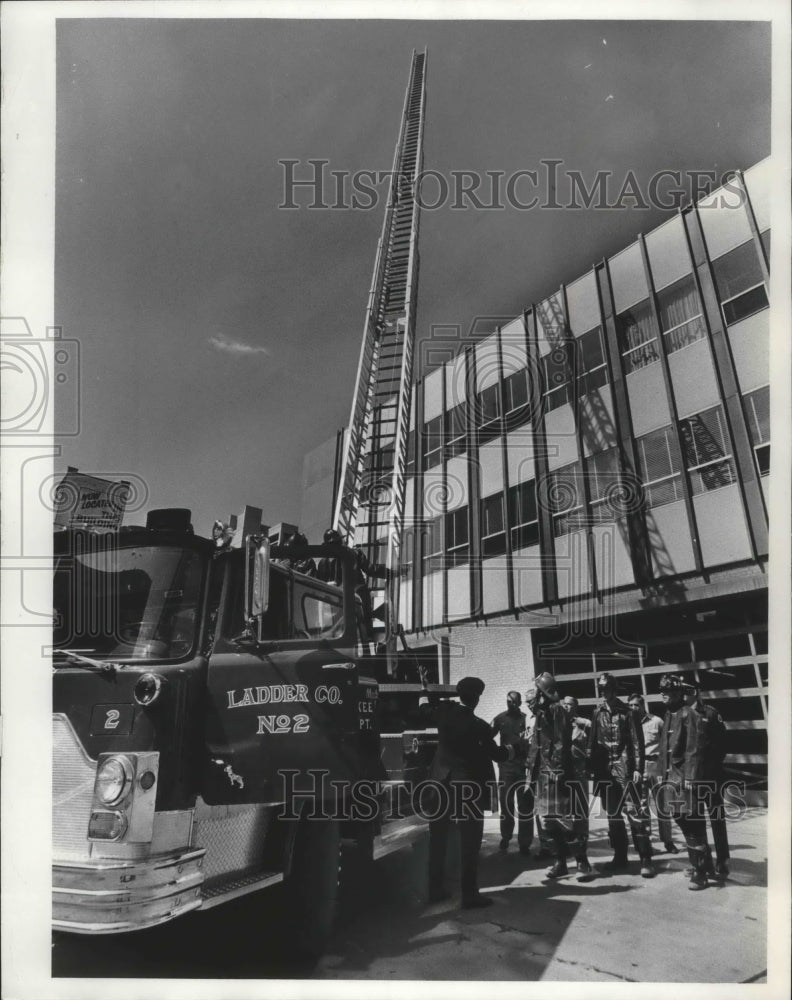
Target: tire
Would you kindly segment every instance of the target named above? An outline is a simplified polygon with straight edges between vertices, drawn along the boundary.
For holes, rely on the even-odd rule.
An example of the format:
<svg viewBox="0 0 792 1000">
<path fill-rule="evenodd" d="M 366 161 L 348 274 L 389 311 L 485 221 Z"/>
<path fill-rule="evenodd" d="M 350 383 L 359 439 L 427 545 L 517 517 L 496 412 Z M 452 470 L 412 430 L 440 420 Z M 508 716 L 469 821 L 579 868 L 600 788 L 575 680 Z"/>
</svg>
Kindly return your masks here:
<svg viewBox="0 0 792 1000">
<path fill-rule="evenodd" d="M 284 884 L 287 911 L 288 949 L 301 958 L 318 959 L 324 952 L 333 930 L 338 900 L 339 882 L 340 838 L 339 824 L 336 820 L 322 819 L 310 820 L 304 816 L 299 822 L 295 836 L 290 873 Z"/>
<path fill-rule="evenodd" d="M 355 839 L 344 839 L 341 843 L 341 854 L 339 887 L 341 904 L 344 910 L 358 910 L 361 904 L 366 902 L 374 890 L 372 875 L 374 839 L 374 828 L 372 824 L 369 824 L 358 830 Z"/>
</svg>

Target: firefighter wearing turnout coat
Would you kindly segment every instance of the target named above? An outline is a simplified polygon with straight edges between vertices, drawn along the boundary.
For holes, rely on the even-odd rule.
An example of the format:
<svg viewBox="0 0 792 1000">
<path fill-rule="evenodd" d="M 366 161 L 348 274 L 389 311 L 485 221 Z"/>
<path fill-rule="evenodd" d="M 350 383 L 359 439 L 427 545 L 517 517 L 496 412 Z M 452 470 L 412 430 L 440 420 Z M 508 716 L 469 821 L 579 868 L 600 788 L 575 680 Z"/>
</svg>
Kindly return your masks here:
<svg viewBox="0 0 792 1000">
<path fill-rule="evenodd" d="M 728 862 L 730 855 L 726 824 L 723 794 L 726 729 L 723 719 L 715 708 L 701 700 L 699 680 L 691 679 L 686 681 L 685 703 L 691 714 L 692 725 L 690 731 L 691 737 L 685 754 L 685 776 L 690 783 L 697 783 L 698 798 L 709 815 L 716 857 L 714 870 L 707 872 L 718 877 L 726 877 L 729 873 Z"/>
<path fill-rule="evenodd" d="M 536 783 L 535 811 L 542 823 L 549 844 L 556 860 L 545 876 L 553 880 L 568 875 L 567 860 L 570 855 L 585 857 L 585 847 L 578 842 L 579 829 L 571 798 L 571 784 L 574 778 L 574 768 L 572 758 L 572 738 L 573 720 L 561 704 L 555 680 L 550 673 L 544 672 L 535 678 L 535 697 L 531 706 L 535 716 L 535 723 L 528 750 L 528 779 Z"/>
<path fill-rule="evenodd" d="M 638 786 L 642 779 L 644 768 L 644 747 L 643 734 L 627 704 L 616 697 L 616 683 L 612 675 L 605 673 L 598 678 L 598 686 L 602 699 L 594 709 L 589 734 L 588 753 L 589 767 L 608 819 L 609 840 L 614 852 L 613 859 L 602 867 L 606 871 L 615 872 L 627 870 L 628 862 L 628 838 L 624 817 L 626 813 L 629 822 L 633 843 L 640 859 L 640 873 L 645 878 L 653 878 L 656 872 L 651 860 L 650 832 L 641 808 Z"/>
<path fill-rule="evenodd" d="M 702 793 L 707 794 L 709 784 L 706 777 L 706 717 L 683 703 L 687 687 L 678 675 L 668 674 L 661 678 L 660 691 L 666 710 L 659 745 L 659 764 L 663 784 L 658 805 L 671 815 L 684 836 L 691 865 L 689 889 L 698 890 L 708 887 L 708 876 L 714 873 L 711 850 L 707 840 L 706 823 Z"/>
<path fill-rule="evenodd" d="M 484 809 L 489 807 L 495 780 L 493 762 L 514 759 L 514 747 L 497 747 L 487 722 L 473 714 L 485 685 L 478 677 L 465 677 L 455 686 L 461 703 L 446 701 L 433 705 L 429 701 L 425 670 L 421 669 L 421 678 L 424 694 L 419 700 L 421 713 L 438 728 L 438 744 L 428 776 L 435 784 L 431 804 L 422 800 L 420 805 L 429 818 L 429 902 L 436 902 L 450 897 L 444 886 L 445 858 L 450 821 L 455 820 L 460 835 L 460 864 L 461 904 L 464 909 L 489 906 L 494 901 L 478 892 L 478 860 L 483 835 Z"/>
</svg>

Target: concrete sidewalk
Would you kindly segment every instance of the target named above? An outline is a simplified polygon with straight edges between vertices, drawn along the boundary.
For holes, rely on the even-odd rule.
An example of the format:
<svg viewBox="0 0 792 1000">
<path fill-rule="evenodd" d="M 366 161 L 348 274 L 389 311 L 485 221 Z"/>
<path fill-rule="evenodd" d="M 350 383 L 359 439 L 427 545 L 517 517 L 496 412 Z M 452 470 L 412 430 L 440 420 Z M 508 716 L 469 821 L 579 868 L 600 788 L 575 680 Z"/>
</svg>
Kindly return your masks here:
<svg viewBox="0 0 792 1000">
<path fill-rule="evenodd" d="M 627 874 L 612 876 L 598 875 L 592 882 L 578 883 L 574 874 L 555 883 L 544 880 L 547 862 L 521 856 L 512 845 L 509 853 L 498 852 L 498 817 L 487 817 L 480 872 L 480 887 L 497 901 L 486 910 L 462 911 L 456 902 L 425 906 L 426 845 L 378 861 L 370 899 L 343 911 L 335 939 L 313 975 L 322 979 L 519 980 L 739 983 L 765 981 L 767 876 L 766 809 L 750 809 L 744 817 L 728 822 L 732 856 L 730 878 L 701 892 L 691 892 L 682 871 L 687 864 L 687 853 L 655 856 L 659 876 L 651 880 L 641 879 L 636 862 Z M 611 856 L 604 819 L 593 817 L 589 855 L 595 869 Z M 682 848 L 682 836 L 675 830 L 676 844 Z"/>
</svg>

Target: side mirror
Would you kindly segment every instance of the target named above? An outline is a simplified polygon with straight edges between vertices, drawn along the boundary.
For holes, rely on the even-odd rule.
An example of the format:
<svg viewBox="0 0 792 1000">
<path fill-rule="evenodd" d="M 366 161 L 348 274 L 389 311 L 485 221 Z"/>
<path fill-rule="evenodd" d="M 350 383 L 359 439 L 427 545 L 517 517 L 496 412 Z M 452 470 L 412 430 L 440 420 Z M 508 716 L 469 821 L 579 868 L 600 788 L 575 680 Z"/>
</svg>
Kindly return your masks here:
<svg viewBox="0 0 792 1000">
<path fill-rule="evenodd" d="M 256 638 L 260 643 L 263 637 L 262 632 L 263 618 L 269 605 L 270 565 L 270 544 L 267 538 L 259 536 L 249 535 L 246 539 L 245 586 L 245 620 L 254 632 Z"/>
</svg>

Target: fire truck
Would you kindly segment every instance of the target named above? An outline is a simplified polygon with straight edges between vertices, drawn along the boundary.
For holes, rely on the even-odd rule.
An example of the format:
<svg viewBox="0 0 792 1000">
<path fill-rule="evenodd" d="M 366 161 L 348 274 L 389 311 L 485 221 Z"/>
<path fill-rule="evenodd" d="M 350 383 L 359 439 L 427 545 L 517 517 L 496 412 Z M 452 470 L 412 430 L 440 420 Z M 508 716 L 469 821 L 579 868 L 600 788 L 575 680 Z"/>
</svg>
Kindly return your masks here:
<svg viewBox="0 0 792 1000">
<path fill-rule="evenodd" d="M 432 753 L 432 738 L 415 714 L 419 684 L 405 684 L 397 646 L 406 496 L 418 274 L 419 185 L 424 131 L 426 53 L 413 52 L 382 231 L 375 258 L 343 459 L 338 472 L 331 521 L 347 545 L 289 548 L 242 524 L 235 547 L 193 534 L 187 509 L 150 512 L 146 526 L 85 531 L 74 524 L 55 534 L 53 913 L 56 929 L 87 934 L 143 929 L 283 881 L 289 909 L 283 920 L 306 950 L 319 951 L 332 923 L 341 856 L 362 865 L 417 838 L 425 828 L 405 795 L 384 795 L 421 780 Z M 357 547 L 375 564 L 384 564 L 386 582 L 375 603 L 382 608 L 381 658 L 370 649 L 372 636 L 355 591 Z M 314 558 L 335 558 L 341 565 L 341 586 L 330 585 L 285 563 Z"/>
<path fill-rule="evenodd" d="M 289 910 L 283 920 L 301 951 L 319 953 L 330 931 L 345 857 L 358 866 L 415 841 L 426 828 L 404 791 L 410 777 L 420 779 L 431 756 L 432 734 L 418 730 L 397 735 L 401 761 L 384 766 L 377 706 L 384 661 L 366 641 L 360 603 L 354 592 L 354 552 L 343 545 L 291 549 L 270 543 L 266 535 L 248 534 L 235 549 L 192 533 L 188 509 L 151 511 L 146 526 L 104 531 L 70 528 L 55 532 L 53 758 L 53 921 L 56 930 L 85 934 L 105 934 L 147 928 L 284 881 Z M 340 587 L 290 568 L 295 559 L 337 558 L 342 570 Z"/>
</svg>

